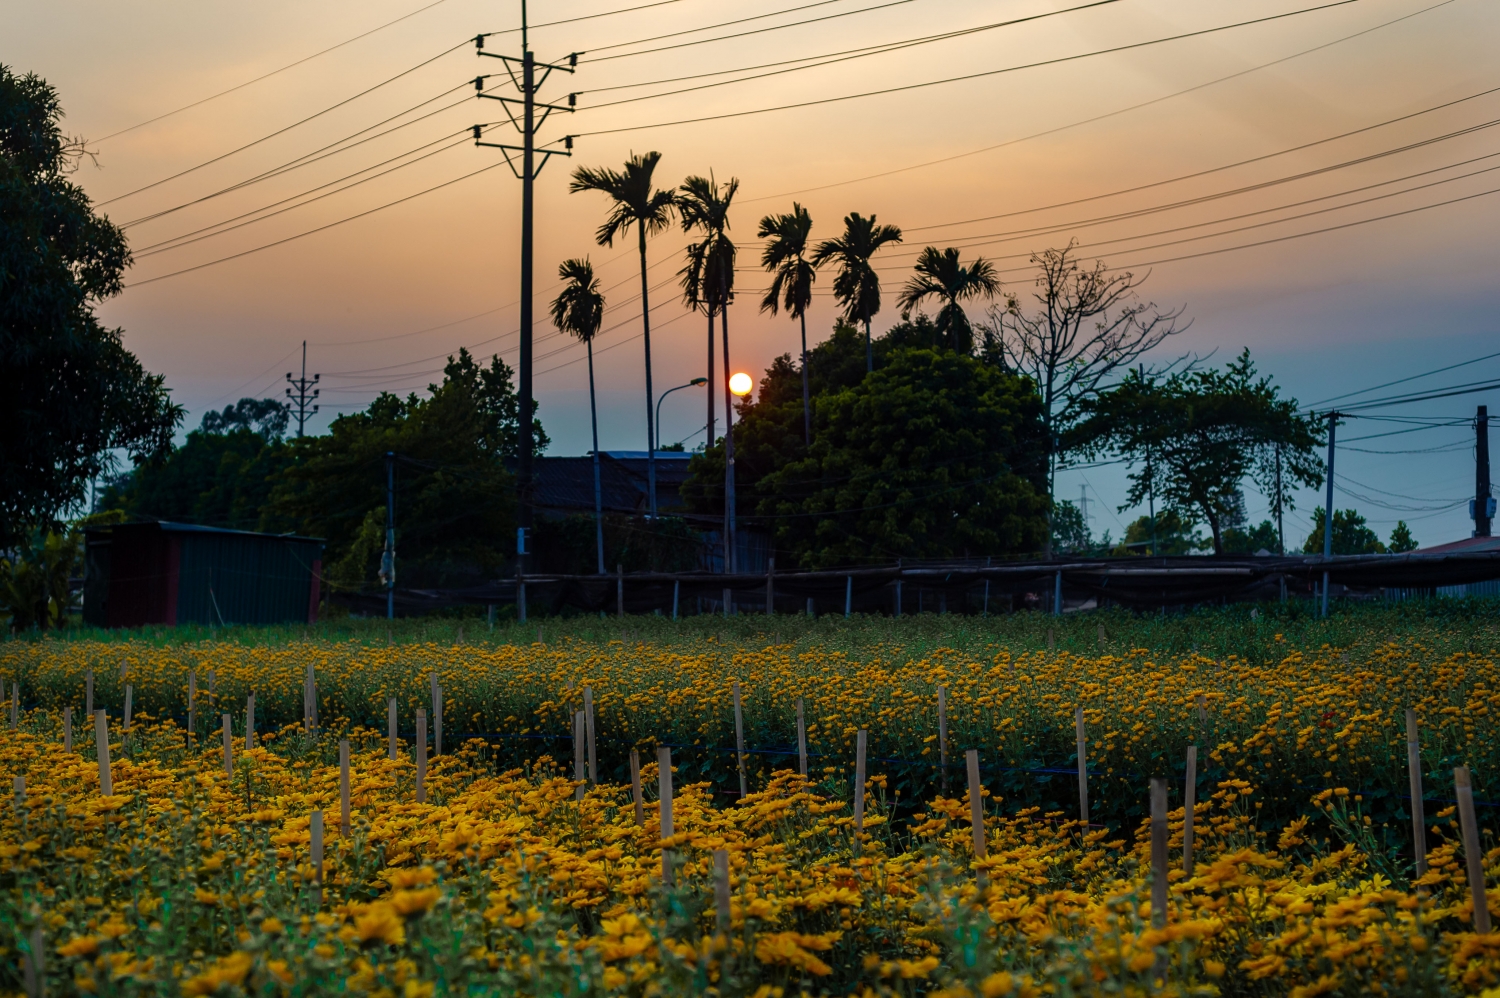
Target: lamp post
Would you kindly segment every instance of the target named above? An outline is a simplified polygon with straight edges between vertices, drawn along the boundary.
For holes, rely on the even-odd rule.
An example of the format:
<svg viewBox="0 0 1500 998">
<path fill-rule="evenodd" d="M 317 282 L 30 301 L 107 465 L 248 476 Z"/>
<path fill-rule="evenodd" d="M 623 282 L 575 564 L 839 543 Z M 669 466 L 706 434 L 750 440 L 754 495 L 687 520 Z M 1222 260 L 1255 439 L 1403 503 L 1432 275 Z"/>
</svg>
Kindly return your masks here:
<svg viewBox="0 0 1500 998">
<path fill-rule="evenodd" d="M 705 377 L 697 377 L 684 384 L 667 390 L 659 396 L 656 405 L 656 418 L 655 422 L 656 438 L 655 449 L 659 451 L 662 447 L 660 439 L 661 419 L 660 410 L 662 401 L 671 393 L 685 388 L 705 385 L 709 380 Z"/>
<path fill-rule="evenodd" d="M 733 427 L 733 410 L 731 405 L 726 412 L 726 492 L 725 569 L 726 573 L 736 572 L 735 557 L 735 543 L 736 523 L 734 457 L 732 433 Z M 737 397 L 747 396 L 753 389 L 753 379 L 747 373 L 738 372 L 729 377 L 728 388 Z"/>
</svg>

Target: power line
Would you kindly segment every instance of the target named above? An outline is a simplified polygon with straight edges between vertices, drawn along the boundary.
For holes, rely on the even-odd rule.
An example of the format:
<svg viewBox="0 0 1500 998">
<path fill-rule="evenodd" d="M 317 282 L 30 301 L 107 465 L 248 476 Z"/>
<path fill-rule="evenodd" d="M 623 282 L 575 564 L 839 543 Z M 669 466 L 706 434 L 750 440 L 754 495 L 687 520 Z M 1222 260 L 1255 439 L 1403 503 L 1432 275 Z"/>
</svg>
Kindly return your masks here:
<svg viewBox="0 0 1500 998">
<path fill-rule="evenodd" d="M 1362 0 L 1333 0 L 1331 2 L 1312 7 L 1185 33 L 1004 68 L 841 96 L 685 119 L 575 133 L 575 138 L 611 134 L 742 117 L 793 109 L 797 109 L 901 92 L 906 92 L 949 83 L 966 81 L 1034 68 L 1065 63 L 1091 57 L 1122 52 L 1282 19 L 1357 3 Z"/>
<path fill-rule="evenodd" d="M 308 236 L 366 216 L 471 178 L 502 165 L 503 161 L 490 165 L 368 210 L 266 244 L 200 264 L 154 277 L 125 284 L 126 288 L 144 285 L 203 269 L 246 256 Z"/>
<path fill-rule="evenodd" d="M 154 188 L 237 154 L 287 132 L 375 91 L 428 65 L 466 45 L 466 40 L 364 90 L 295 122 L 229 151 L 162 179 L 109 199 L 98 202 L 98 206 L 102 207 Z"/>
<path fill-rule="evenodd" d="M 1495 358 L 1500 357 L 1500 351 L 1425 372 L 1356 391 L 1347 393 L 1322 400 L 1310 405 L 1317 407 L 1333 402 L 1415 380 Z"/>
<path fill-rule="evenodd" d="M 530 25 L 529 30 L 537 30 L 541 28 L 574 23 L 643 10 L 681 2 L 681 0 L 657 0 L 653 2 L 625 8 Z M 522 28 L 509 28 L 483 33 L 480 37 L 491 37 L 522 32 Z"/>
<path fill-rule="evenodd" d="M 744 203 L 777 199 L 880 179 L 986 153 L 1090 124 L 1169 100 L 1259 71 L 1351 40 L 1450 4 L 1457 0 L 1441 0 L 1436 4 L 1310 48 L 1177 91 L 1101 114 L 968 151 L 856 178 L 746 199 Z"/>
<path fill-rule="evenodd" d="M 783 68 L 730 80 L 723 80 L 680 89 L 584 106 L 579 110 L 591 110 L 671 96 L 761 79 L 844 62 L 966 36 L 1119 2 L 1121 0 L 1092 0 L 1090 2 L 1067 8 L 924 37 L 823 56 L 810 57 L 808 64 Z M 785 63 L 774 63 L 768 65 L 785 65 Z M 722 73 L 700 75 L 722 75 Z"/>
<path fill-rule="evenodd" d="M 650 54 L 785 29 L 907 4 L 914 0 L 889 0 L 884 3 L 857 9 L 789 23 L 650 49 L 597 57 L 580 61 L 593 63 Z M 734 25 L 841 2 L 843 0 L 819 0 L 817 2 L 750 17 L 609 45 L 587 50 L 590 53 L 610 50 Z"/>
<path fill-rule="evenodd" d="M 434 0 L 424 6 L 369 30 L 271 71 L 217 93 L 111 133 L 95 141 L 102 142 L 206 103 L 264 80 L 376 33 L 441 4 L 447 0 Z"/>
</svg>

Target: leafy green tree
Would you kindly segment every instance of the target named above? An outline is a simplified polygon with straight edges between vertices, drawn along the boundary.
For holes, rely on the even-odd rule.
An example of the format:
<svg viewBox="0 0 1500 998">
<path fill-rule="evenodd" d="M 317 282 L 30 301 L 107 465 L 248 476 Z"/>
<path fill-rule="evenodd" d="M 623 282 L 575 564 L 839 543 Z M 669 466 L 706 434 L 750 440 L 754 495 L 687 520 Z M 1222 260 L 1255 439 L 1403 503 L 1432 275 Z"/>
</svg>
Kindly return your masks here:
<svg viewBox="0 0 1500 998">
<path fill-rule="evenodd" d="M 239 428 L 252 430 L 268 441 L 281 439 L 285 434 L 289 424 L 290 406 L 276 399 L 241 398 L 235 406 L 228 406 L 222 411 L 211 410 L 204 415 L 201 424 L 202 431 L 211 434 L 223 434 Z"/>
<path fill-rule="evenodd" d="M 662 155 L 654 150 L 644 155 L 632 155 L 621 170 L 581 167 L 574 171 L 569 192 L 596 191 L 604 193 L 610 200 L 608 215 L 595 234 L 599 245 L 612 246 L 614 238 L 627 232 L 633 225 L 637 231 L 640 271 L 646 395 L 648 472 L 651 513 L 655 516 L 656 508 L 654 442 L 655 438 L 650 329 L 649 286 L 647 272 L 647 238 L 669 228 L 677 205 L 677 196 L 673 191 L 653 188 L 653 175 Z"/>
<path fill-rule="evenodd" d="M 374 583 L 384 541 L 386 452 L 398 455 L 396 498 L 397 566 L 404 585 L 418 588 L 472 584 L 498 574 L 514 545 L 515 511 L 513 479 L 504 464 L 516 456 L 519 444 L 519 403 L 512 386 L 513 371 L 496 356 L 482 368 L 463 350 L 445 366 L 443 384 L 429 386 L 430 397 L 380 395 L 365 411 L 336 418 L 326 436 L 301 438 L 290 444 L 294 461 L 280 476 L 263 520 L 270 529 L 293 529 L 327 539 L 326 573 L 335 584 L 358 587 Z M 540 450 L 549 443 L 537 420 L 532 429 Z"/>
<path fill-rule="evenodd" d="M 183 411 L 170 401 L 161 376 L 149 374 L 123 344 L 121 330 L 104 328 L 93 311 L 99 302 L 120 292 L 130 256 L 122 230 L 95 212 L 83 190 L 67 178 L 85 152 L 81 140 L 67 139 L 60 130 L 61 108 L 57 92 L 37 75 L 19 76 L 0 64 L 0 357 L 0 426 L 0 547 L 10 547 L 56 524 L 65 511 L 82 503 L 89 480 L 113 467 L 112 454 L 120 450 L 138 464 L 166 453 Z"/>
<path fill-rule="evenodd" d="M 1123 542 L 1112 552 L 1117 555 L 1183 556 L 1204 550 L 1208 543 L 1196 533 L 1196 524 L 1181 515 L 1177 510 L 1168 509 L 1157 513 L 1154 525 L 1150 516 L 1141 516 L 1127 526 Z"/>
<path fill-rule="evenodd" d="M 1373 530 L 1367 526 L 1366 519 L 1353 509 L 1334 510 L 1332 541 L 1332 553 L 1336 555 L 1356 555 L 1385 553 L 1387 549 Z M 1326 514 L 1322 507 L 1313 509 L 1311 518 L 1313 529 L 1303 545 L 1304 553 L 1322 555 L 1324 548 L 1324 533 Z"/>
<path fill-rule="evenodd" d="M 0 558 L 0 609 L 8 615 L 11 628 L 16 631 L 35 629 L 61 628 L 66 624 L 68 608 L 71 602 L 70 578 L 80 558 L 82 534 L 72 529 L 39 531 L 11 550 L 9 558 Z"/>
<path fill-rule="evenodd" d="M 1387 546 L 1388 551 L 1392 553 L 1405 553 L 1418 549 L 1418 544 L 1414 539 L 1407 524 L 1402 520 L 1395 525 L 1392 531 L 1390 540 Z"/>
<path fill-rule="evenodd" d="M 806 209 L 794 201 L 792 212 L 765 216 L 761 219 L 758 236 L 768 240 L 762 254 L 762 267 L 773 274 L 772 283 L 761 303 L 761 311 L 770 311 L 774 316 L 783 304 L 788 314 L 800 321 L 804 430 L 806 441 L 810 446 L 812 421 L 806 326 L 806 310 L 811 303 L 813 285 L 816 278 L 816 266 L 807 258 L 812 220 Z"/>
<path fill-rule="evenodd" d="M 1267 519 L 1255 526 L 1244 525 L 1229 528 L 1224 531 L 1223 540 L 1224 552 L 1234 554 L 1254 554 L 1263 550 L 1274 554 L 1278 553 L 1278 538 L 1275 524 Z"/>
<path fill-rule="evenodd" d="M 1069 501 L 1064 500 L 1055 504 L 1052 512 L 1051 523 L 1053 550 L 1066 555 L 1085 555 L 1091 553 L 1094 545 L 1085 517 L 1079 507 Z"/>
<path fill-rule="evenodd" d="M 974 342 L 972 327 L 963 306 L 963 302 L 979 298 L 991 298 L 1000 291 L 1000 282 L 992 264 L 980 257 L 967 266 L 961 263 L 959 251 L 951 247 L 942 251 L 930 246 L 922 251 L 915 265 L 915 276 L 909 279 L 897 301 L 905 320 L 928 297 L 936 298 L 943 303 L 936 319 L 936 327 L 950 349 L 966 354 L 973 352 Z"/>
<path fill-rule="evenodd" d="M 874 354 L 871 330 L 872 319 L 881 308 L 881 288 L 879 276 L 871 264 L 872 257 L 882 246 L 902 241 L 902 231 L 896 226 L 878 224 L 875 214 L 867 218 L 852 212 L 844 219 L 845 227 L 842 235 L 819 243 L 811 261 L 816 268 L 830 261 L 837 263 L 839 270 L 833 285 L 834 296 L 842 307 L 844 321 L 864 326 L 866 373 L 874 370 Z"/>
<path fill-rule="evenodd" d="M 1163 378 L 1135 370 L 1114 388 L 1081 404 L 1082 419 L 1069 433 L 1063 447 L 1091 455 L 1115 453 L 1134 463 L 1127 506 L 1143 504 L 1151 495 L 1185 516 L 1198 517 L 1210 527 L 1215 553 L 1225 553 L 1223 530 L 1243 510 L 1242 483 L 1248 476 L 1260 479 L 1269 462 L 1264 458 L 1269 451 L 1279 452 L 1281 465 L 1280 484 L 1285 491 L 1294 483 L 1315 489 L 1322 481 L 1322 466 L 1316 451 L 1322 431 L 1316 421 L 1300 412 L 1296 400 L 1282 399 L 1269 378 L 1259 378 L 1247 350 L 1224 368 L 1178 372 Z"/>
</svg>

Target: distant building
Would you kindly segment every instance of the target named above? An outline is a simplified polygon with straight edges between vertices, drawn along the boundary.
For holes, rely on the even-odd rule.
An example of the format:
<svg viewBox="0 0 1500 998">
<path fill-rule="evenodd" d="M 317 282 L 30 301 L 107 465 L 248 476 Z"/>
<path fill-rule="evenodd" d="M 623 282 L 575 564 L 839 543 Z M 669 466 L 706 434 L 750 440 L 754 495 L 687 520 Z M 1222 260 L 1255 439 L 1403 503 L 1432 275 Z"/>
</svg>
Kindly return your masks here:
<svg viewBox="0 0 1500 998">
<path fill-rule="evenodd" d="M 542 513 L 568 514 L 594 511 L 593 460 L 591 454 L 580 457 L 540 456 L 534 459 L 534 501 Z M 600 451 L 601 505 L 606 513 L 642 515 L 650 512 L 647 451 Z M 680 490 L 688 475 L 688 464 L 693 455 L 685 452 L 659 451 L 656 455 L 656 488 L 658 513 L 680 513 L 683 508 Z"/>
<path fill-rule="evenodd" d="M 1420 548 L 1414 553 L 1427 554 L 1445 554 L 1500 551 L 1500 537 L 1492 536 L 1471 537 L 1443 544 Z M 1468 596 L 1500 596 L 1500 579 L 1456 585 L 1435 587 L 1434 593 L 1439 596 L 1461 597 Z"/>
<path fill-rule="evenodd" d="M 169 522 L 125 524 L 87 528 L 83 621 L 100 628 L 192 623 L 214 625 L 316 622 L 320 593 L 323 541 L 313 538 L 258 533 Z"/>
</svg>

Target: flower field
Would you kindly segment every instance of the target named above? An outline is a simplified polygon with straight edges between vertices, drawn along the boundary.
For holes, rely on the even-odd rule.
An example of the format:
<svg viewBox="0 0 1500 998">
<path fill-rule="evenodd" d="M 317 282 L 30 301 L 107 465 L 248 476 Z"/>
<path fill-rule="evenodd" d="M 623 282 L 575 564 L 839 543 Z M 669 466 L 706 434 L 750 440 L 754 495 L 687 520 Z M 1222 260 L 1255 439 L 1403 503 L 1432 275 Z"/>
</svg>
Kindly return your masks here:
<svg viewBox="0 0 1500 998">
<path fill-rule="evenodd" d="M 1494 829 L 1496 655 L 1470 632 L 1456 639 L 1434 626 L 1318 633 L 1289 625 L 1223 654 L 1137 644 L 1123 623 L 1110 634 L 1059 634 L 1054 648 L 990 633 L 937 641 L 893 628 L 853 641 L 822 633 L 559 636 L 543 642 L 302 638 L 261 643 L 164 637 L 0 643 L 0 678 L 21 685 L 14 726 L 0 732 L 0 780 L 23 778 L 14 805 L 0 808 L 0 990 L 52 994 L 1062 994 L 1475 994 L 1500 985 L 1500 934 L 1477 935 L 1454 806 L 1453 765 L 1471 766 L 1481 826 Z M 1413 872 L 1404 712 L 1410 705 L 1419 719 L 1427 815 L 1427 874 Z M 1153 912 L 1148 781 L 1168 777 L 1169 888 L 1164 912 Z M 415 710 L 433 713 L 432 676 L 442 688 L 445 752 L 426 757 L 423 802 L 416 800 Z M 594 706 L 600 782 L 574 780 L 572 721 L 587 688 Z M 96 706 L 109 715 L 111 796 L 102 796 L 93 725 L 82 714 L 90 670 Z M 1184 768 L 1188 745 L 1198 746 L 1193 868 L 1184 868 Z M 1091 825 L 1079 824 L 1075 708 L 1084 709 Z M 978 750 L 984 856 L 977 859 L 963 752 Z M 857 730 L 868 731 L 866 811 L 858 828 L 851 801 Z M 672 834 L 662 838 L 657 747 L 673 750 Z M 349 828 L 341 829 L 339 739 L 350 741 Z M 809 777 L 797 776 L 796 704 L 806 717 Z M 305 727 L 303 686 L 312 666 L 319 729 Z M 737 758 L 732 684 L 740 684 L 745 753 Z M 388 757 L 388 699 L 397 699 L 400 744 Z M 254 690 L 257 738 L 245 748 L 245 698 Z M 639 750 L 642 807 L 633 800 L 629 750 Z M 227 772 L 219 716 L 231 713 L 234 742 Z M 195 731 L 186 731 L 188 674 L 196 686 Z M 74 751 L 63 748 L 62 709 L 72 708 Z M 947 742 L 939 740 L 937 688 L 945 690 Z M 1498 848 L 1483 857 L 1493 885 Z M 124 732 L 125 685 L 134 716 Z M 739 795 L 739 758 L 751 792 Z"/>
</svg>

